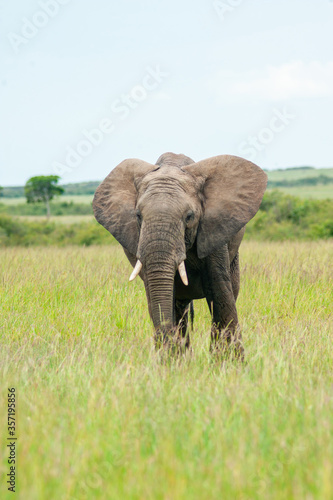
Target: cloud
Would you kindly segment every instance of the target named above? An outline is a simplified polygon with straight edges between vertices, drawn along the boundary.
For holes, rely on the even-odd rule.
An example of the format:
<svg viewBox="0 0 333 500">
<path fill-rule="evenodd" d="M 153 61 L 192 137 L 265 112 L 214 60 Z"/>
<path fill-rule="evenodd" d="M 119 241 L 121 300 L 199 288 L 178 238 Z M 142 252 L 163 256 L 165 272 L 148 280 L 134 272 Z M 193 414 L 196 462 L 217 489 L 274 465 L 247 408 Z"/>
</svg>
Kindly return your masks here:
<svg viewBox="0 0 333 500">
<path fill-rule="evenodd" d="M 230 102 L 230 98 L 237 100 L 244 99 L 257 98 L 278 101 L 284 101 L 295 98 L 312 98 L 329 96 L 333 96 L 333 61 L 323 63 L 316 61 L 306 63 L 299 61 L 290 63 L 279 66 L 269 66 L 263 70 L 238 73 L 230 71 L 221 71 L 214 78 L 210 79 L 207 83 L 208 88 L 214 92 L 219 102 Z"/>
</svg>

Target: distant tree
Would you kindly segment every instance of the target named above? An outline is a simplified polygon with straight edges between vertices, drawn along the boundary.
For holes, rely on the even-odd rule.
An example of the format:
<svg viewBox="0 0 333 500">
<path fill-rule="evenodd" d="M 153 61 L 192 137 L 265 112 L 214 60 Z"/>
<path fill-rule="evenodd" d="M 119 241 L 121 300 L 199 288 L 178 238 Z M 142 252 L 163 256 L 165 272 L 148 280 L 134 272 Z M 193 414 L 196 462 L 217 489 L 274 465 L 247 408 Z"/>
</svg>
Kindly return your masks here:
<svg viewBox="0 0 333 500">
<path fill-rule="evenodd" d="M 3 188 L 4 187 L 0 186 L 0 197 L 4 196 L 3 195 Z"/>
<path fill-rule="evenodd" d="M 41 202 L 45 203 L 47 211 L 47 218 L 49 218 L 51 214 L 50 207 L 50 201 L 56 196 L 60 195 L 64 193 L 64 189 L 56 185 L 61 177 L 54 175 L 48 176 L 36 176 L 29 179 L 26 184 L 24 189 L 26 198 L 28 203 L 37 203 Z"/>
</svg>

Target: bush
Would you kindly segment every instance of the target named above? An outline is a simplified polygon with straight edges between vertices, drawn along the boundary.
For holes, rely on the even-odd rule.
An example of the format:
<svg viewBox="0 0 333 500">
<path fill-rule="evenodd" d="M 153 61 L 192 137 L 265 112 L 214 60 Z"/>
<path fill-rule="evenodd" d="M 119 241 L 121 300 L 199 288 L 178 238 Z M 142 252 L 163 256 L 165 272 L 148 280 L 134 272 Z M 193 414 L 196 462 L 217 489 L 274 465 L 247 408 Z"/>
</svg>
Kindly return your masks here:
<svg viewBox="0 0 333 500">
<path fill-rule="evenodd" d="M 276 240 L 284 240 L 329 238 L 333 236 L 333 200 L 313 200 L 303 199 L 285 194 L 277 190 L 265 193 L 259 212 L 248 224 L 246 232 L 247 236 L 255 239 Z"/>
<path fill-rule="evenodd" d="M 57 224 L 53 222 L 42 221 L 32 222 L 24 220 L 19 220 L 7 215 L 0 215 L 0 246 L 13 246 L 18 245 L 22 246 L 45 245 L 55 245 L 59 246 L 72 245 L 83 245 L 88 246 L 92 244 L 115 244 L 114 238 L 101 226 L 95 221 L 70 224 Z"/>
</svg>

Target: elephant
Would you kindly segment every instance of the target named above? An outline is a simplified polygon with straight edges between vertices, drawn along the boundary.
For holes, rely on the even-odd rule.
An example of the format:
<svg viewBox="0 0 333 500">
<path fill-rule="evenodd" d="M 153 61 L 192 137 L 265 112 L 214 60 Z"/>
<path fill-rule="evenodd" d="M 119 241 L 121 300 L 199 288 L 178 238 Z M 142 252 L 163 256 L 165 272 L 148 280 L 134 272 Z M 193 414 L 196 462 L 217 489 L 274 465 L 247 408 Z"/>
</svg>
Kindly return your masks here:
<svg viewBox="0 0 333 500">
<path fill-rule="evenodd" d="M 155 330 L 155 346 L 160 348 L 173 345 L 184 352 L 189 347 L 188 314 L 194 299 L 206 299 L 212 318 L 210 350 L 218 353 L 232 350 L 238 358 L 244 359 L 244 351 L 236 307 L 236 302 L 240 286 L 239 249 L 245 230 L 245 225 L 258 211 L 267 183 L 267 176 L 262 169 L 250 161 L 231 155 L 221 155 L 197 162 L 182 154 L 163 153 L 154 165 L 138 159 L 127 159 L 114 168 L 96 190 L 93 201 L 93 209 L 96 220 L 113 235 L 122 246 L 129 261 L 134 269 L 130 277 L 131 282 L 138 274 L 144 283 L 149 311 Z"/>
</svg>

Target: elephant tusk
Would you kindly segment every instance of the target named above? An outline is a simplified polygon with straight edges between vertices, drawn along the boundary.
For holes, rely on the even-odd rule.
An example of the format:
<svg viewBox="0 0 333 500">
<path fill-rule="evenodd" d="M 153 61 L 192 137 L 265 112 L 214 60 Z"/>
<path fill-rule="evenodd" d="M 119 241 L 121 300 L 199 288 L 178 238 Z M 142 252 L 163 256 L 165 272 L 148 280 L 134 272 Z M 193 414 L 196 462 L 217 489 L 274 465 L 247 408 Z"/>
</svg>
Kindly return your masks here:
<svg viewBox="0 0 333 500">
<path fill-rule="evenodd" d="M 142 268 L 142 263 L 138 260 L 135 266 L 131 275 L 130 276 L 129 281 L 133 281 L 137 276 L 140 272 Z"/>
<path fill-rule="evenodd" d="M 185 266 L 184 261 L 178 266 L 178 269 L 181 279 L 185 286 L 189 285 L 188 284 L 188 279 Z"/>
</svg>

